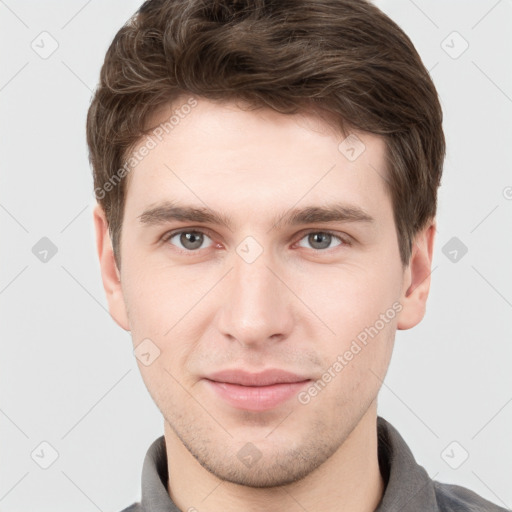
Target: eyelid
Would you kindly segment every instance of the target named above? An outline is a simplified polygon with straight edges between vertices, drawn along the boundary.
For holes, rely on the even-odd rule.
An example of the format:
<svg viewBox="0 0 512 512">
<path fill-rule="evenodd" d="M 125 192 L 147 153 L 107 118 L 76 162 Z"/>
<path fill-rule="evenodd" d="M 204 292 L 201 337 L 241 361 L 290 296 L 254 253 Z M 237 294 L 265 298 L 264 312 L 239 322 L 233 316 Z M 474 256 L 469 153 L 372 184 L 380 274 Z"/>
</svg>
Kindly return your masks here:
<svg viewBox="0 0 512 512">
<path fill-rule="evenodd" d="M 313 233 L 319 233 L 328 234 L 336 238 L 340 241 L 340 246 L 350 246 L 353 244 L 353 240 L 349 235 L 340 233 L 327 229 L 310 228 L 310 229 L 301 232 L 297 235 L 298 239 L 292 244 L 295 245 L 303 239 L 306 235 Z M 205 234 L 215 243 L 213 232 L 210 229 L 202 227 L 186 227 L 166 232 L 161 238 L 162 243 L 167 242 L 176 235 L 185 232 L 192 232 Z M 174 246 L 178 252 L 187 254 L 189 255 L 200 252 L 200 250 L 185 250 L 178 247 Z M 312 249 L 313 251 L 318 253 L 327 252 L 339 246 L 336 246 L 330 249 L 318 250 Z"/>
<path fill-rule="evenodd" d="M 167 241 L 174 236 L 181 233 L 186 232 L 188 233 L 193 232 L 197 232 L 208 235 L 211 239 L 213 232 L 207 228 L 201 227 L 202 228 L 189 227 L 181 228 L 169 231 L 162 235 L 161 240 L 163 241 Z"/>
<path fill-rule="evenodd" d="M 303 239 L 306 235 L 313 233 L 317 233 L 328 234 L 336 238 L 340 241 L 342 246 L 351 246 L 353 243 L 353 239 L 347 234 L 334 231 L 327 229 L 317 229 L 313 228 L 307 230 L 300 233 L 296 243 Z M 318 250 L 315 252 L 326 252 L 330 249 L 326 249 L 324 250 Z"/>
<path fill-rule="evenodd" d="M 312 252 L 320 254 L 325 253 L 329 253 L 339 247 L 351 247 L 354 239 L 345 233 L 340 233 L 327 229 L 310 228 L 299 233 L 296 240 L 293 244 L 293 246 L 297 245 L 302 239 L 311 233 L 322 233 L 330 235 L 339 240 L 340 244 L 328 249 L 311 249 Z M 161 237 L 161 243 L 165 243 L 175 236 L 181 233 L 201 233 L 209 237 L 215 246 L 215 236 L 210 229 L 202 227 L 186 227 L 168 231 Z M 198 254 L 204 250 L 202 249 L 198 249 L 194 251 L 183 249 L 173 244 L 170 245 L 174 245 L 174 250 L 183 255 L 188 256 L 193 256 Z"/>
<path fill-rule="evenodd" d="M 344 243 L 348 245 L 352 245 L 352 238 L 345 233 L 340 233 L 327 229 L 310 228 L 306 230 L 299 233 L 300 237 L 297 241 L 301 240 L 307 235 L 311 233 L 324 233 L 328 234 L 337 238 Z M 188 233 L 196 232 L 202 233 L 207 235 L 211 238 L 213 238 L 213 233 L 210 229 L 201 227 L 196 228 L 192 227 L 190 228 L 179 228 L 171 231 L 167 231 L 161 238 L 163 241 L 167 241 L 174 236 L 183 232 Z"/>
<path fill-rule="evenodd" d="M 210 230 L 205 228 L 186 227 L 173 230 L 167 232 L 160 238 L 159 243 L 165 244 L 172 238 L 177 235 L 183 233 L 200 233 L 205 235 L 209 237 L 212 241 L 212 245 L 216 245 L 215 244 L 214 236 Z M 173 246 L 175 251 L 182 255 L 191 256 L 198 254 L 205 249 L 189 250 L 183 249 L 173 244 L 168 244 Z"/>
</svg>

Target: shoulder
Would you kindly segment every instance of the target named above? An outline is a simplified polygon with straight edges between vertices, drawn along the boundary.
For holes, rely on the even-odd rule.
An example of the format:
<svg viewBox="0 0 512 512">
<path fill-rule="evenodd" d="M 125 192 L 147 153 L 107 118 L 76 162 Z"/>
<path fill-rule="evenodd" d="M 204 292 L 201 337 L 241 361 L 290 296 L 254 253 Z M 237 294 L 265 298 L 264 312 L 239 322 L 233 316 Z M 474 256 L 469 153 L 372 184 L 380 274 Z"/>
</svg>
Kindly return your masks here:
<svg viewBox="0 0 512 512">
<path fill-rule="evenodd" d="M 434 480 L 434 488 L 438 505 L 441 512 L 507 512 L 507 509 L 501 507 L 483 498 L 469 489 L 458 485 L 442 483 Z"/>
<path fill-rule="evenodd" d="M 134 503 L 128 507 L 122 510 L 121 512 L 142 512 L 141 504 L 137 502 L 135 503 Z"/>
</svg>

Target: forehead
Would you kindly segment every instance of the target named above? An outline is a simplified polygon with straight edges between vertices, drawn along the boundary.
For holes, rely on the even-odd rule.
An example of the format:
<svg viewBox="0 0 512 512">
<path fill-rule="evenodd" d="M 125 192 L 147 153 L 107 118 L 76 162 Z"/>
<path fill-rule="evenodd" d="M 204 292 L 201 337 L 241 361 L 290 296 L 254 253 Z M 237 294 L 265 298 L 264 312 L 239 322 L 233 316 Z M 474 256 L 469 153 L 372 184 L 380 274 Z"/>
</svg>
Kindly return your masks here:
<svg viewBox="0 0 512 512">
<path fill-rule="evenodd" d="M 312 113 L 282 114 L 271 109 L 252 109 L 246 104 L 231 102 L 215 102 L 202 98 L 185 96 L 171 105 L 161 109 L 152 116 L 149 125 L 153 127 L 134 149 L 133 169 L 128 175 L 126 202 L 137 211 L 170 198 L 213 208 L 230 205 L 236 210 L 264 211 L 273 205 L 281 203 L 290 207 L 300 202 L 309 204 L 342 199 L 374 212 L 376 216 L 383 215 L 383 209 L 391 209 L 385 179 L 385 144 L 383 138 L 368 133 L 350 132 L 343 134 L 329 122 Z"/>
</svg>

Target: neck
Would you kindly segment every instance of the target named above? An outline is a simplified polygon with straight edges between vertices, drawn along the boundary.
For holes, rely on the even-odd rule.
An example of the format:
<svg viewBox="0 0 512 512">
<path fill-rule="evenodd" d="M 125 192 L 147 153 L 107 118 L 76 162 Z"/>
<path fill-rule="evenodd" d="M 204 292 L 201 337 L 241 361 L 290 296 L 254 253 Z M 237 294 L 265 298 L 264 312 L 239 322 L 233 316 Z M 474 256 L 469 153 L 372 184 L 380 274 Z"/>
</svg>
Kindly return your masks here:
<svg viewBox="0 0 512 512">
<path fill-rule="evenodd" d="M 219 479 L 200 465 L 181 442 L 169 425 L 165 421 L 165 437 L 169 474 L 168 491 L 173 501 L 180 510 L 208 512 L 229 512 L 241 510 L 249 512 L 275 512 L 285 510 L 301 510 L 329 512 L 374 512 L 383 494 L 385 486 L 379 468 L 377 451 L 376 400 L 336 452 L 318 468 L 301 480 L 288 485 L 270 488 L 255 488 L 238 485 Z"/>
</svg>

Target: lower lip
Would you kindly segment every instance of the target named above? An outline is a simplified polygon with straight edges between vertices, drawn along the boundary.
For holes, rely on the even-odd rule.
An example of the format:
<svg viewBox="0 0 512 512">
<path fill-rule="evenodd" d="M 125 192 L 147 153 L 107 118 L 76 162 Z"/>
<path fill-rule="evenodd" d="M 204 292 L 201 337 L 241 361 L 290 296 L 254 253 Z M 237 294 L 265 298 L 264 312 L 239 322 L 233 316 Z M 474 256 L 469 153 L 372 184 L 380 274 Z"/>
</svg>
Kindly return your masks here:
<svg viewBox="0 0 512 512">
<path fill-rule="evenodd" d="M 298 382 L 277 384 L 265 386 L 245 386 L 227 383 L 213 381 L 206 379 L 206 381 L 214 391 L 230 405 L 237 408 L 253 411 L 263 411 L 275 408 L 297 394 L 304 387 L 310 382 L 309 380 Z"/>
</svg>

